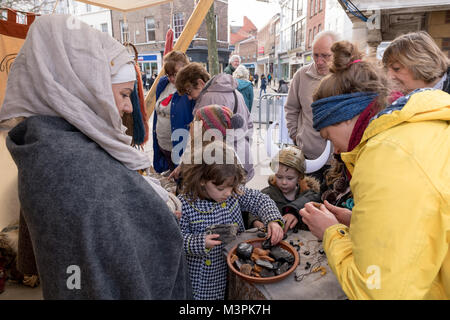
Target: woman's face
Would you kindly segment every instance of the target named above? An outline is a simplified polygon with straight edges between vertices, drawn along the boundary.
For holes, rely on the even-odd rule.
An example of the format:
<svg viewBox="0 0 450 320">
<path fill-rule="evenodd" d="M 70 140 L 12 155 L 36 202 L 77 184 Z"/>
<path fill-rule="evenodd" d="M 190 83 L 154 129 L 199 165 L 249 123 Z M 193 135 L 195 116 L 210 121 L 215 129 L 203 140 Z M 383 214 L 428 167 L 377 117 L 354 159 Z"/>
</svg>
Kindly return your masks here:
<svg viewBox="0 0 450 320">
<path fill-rule="evenodd" d="M 413 79 L 415 78 L 411 70 L 407 68 L 403 65 L 398 62 L 393 62 L 388 68 L 388 75 L 395 83 L 399 85 L 401 90 L 405 93 L 408 93 L 416 89 L 425 87 L 428 85 L 422 80 Z"/>
<path fill-rule="evenodd" d="M 116 106 L 118 110 L 121 118 L 125 113 L 132 113 L 133 109 L 131 101 L 130 96 L 134 88 L 135 81 L 128 82 L 115 84 L 112 84 L 112 89 Z"/>
<path fill-rule="evenodd" d="M 276 178 L 276 184 L 279 189 L 285 194 L 289 193 L 295 190 L 296 188 L 299 177 L 299 175 L 298 171 L 294 169 L 279 163 L 279 167 L 277 173 L 275 174 Z"/>
<path fill-rule="evenodd" d="M 205 183 L 203 183 L 207 194 L 209 198 L 215 201 L 220 203 L 225 201 L 228 197 L 230 197 L 233 191 L 233 187 L 234 177 L 230 177 L 226 179 L 222 185 L 215 185 L 212 181 L 208 181 Z"/>
<path fill-rule="evenodd" d="M 201 92 L 205 85 L 205 83 L 203 80 L 199 79 L 198 78 L 197 85 L 193 87 L 192 87 L 189 89 L 187 91 L 188 98 L 191 100 L 195 100 L 199 97 Z"/>
<path fill-rule="evenodd" d="M 320 134 L 323 139 L 329 140 L 332 142 L 334 149 L 334 153 L 339 154 L 343 152 L 348 152 L 348 147 L 352 132 L 356 123 L 358 116 L 352 119 L 335 124 L 324 128 L 320 130 Z"/>
<path fill-rule="evenodd" d="M 181 63 L 177 63 L 176 67 L 175 68 L 175 73 L 173 74 L 169 74 L 167 75 L 170 83 L 175 84 L 176 76 L 180 69 L 181 70 L 184 66 L 185 65 Z"/>
</svg>

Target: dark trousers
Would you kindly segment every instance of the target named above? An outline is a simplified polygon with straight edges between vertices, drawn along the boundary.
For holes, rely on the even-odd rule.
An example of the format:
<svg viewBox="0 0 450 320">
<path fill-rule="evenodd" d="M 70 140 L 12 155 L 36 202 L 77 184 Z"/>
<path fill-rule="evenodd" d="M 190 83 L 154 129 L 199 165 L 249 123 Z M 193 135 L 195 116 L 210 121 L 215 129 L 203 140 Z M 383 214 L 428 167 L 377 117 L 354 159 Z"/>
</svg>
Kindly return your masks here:
<svg viewBox="0 0 450 320">
<path fill-rule="evenodd" d="M 172 162 L 171 155 L 171 151 L 167 151 L 161 148 L 161 146 L 159 146 L 161 152 L 168 163 L 169 169 L 171 171 L 173 171 L 175 169 L 176 165 Z"/>
</svg>

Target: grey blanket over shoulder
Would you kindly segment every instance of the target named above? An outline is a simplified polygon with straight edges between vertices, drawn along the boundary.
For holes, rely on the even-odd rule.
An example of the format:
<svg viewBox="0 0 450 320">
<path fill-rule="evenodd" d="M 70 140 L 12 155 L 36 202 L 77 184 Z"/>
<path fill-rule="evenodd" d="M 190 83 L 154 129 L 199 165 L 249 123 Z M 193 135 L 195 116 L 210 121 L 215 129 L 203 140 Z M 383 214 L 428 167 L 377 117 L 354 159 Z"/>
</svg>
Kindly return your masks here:
<svg viewBox="0 0 450 320">
<path fill-rule="evenodd" d="M 9 132 L 7 146 L 19 170 L 19 194 L 24 216 L 29 229 L 45 299 L 192 299 L 191 287 L 183 250 L 183 242 L 176 218 L 152 188 L 136 171 L 130 170 L 102 149 L 99 145 L 61 118 L 48 116 L 34 116 L 25 120 Z M 80 277 L 77 283 L 77 267 Z"/>
</svg>

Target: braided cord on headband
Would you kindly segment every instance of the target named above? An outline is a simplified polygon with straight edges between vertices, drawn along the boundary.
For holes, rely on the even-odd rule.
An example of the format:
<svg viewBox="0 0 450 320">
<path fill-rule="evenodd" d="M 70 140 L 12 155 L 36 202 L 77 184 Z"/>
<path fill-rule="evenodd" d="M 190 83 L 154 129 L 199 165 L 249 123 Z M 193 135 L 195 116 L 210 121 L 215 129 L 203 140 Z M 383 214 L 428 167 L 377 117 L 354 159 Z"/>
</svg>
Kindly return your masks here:
<svg viewBox="0 0 450 320">
<path fill-rule="evenodd" d="M 357 92 L 353 93 L 333 96 L 318 100 L 311 105 L 313 113 L 313 126 L 315 130 L 319 131 L 323 128 L 344 121 L 349 120 L 361 113 L 379 94 L 372 92 Z"/>
</svg>

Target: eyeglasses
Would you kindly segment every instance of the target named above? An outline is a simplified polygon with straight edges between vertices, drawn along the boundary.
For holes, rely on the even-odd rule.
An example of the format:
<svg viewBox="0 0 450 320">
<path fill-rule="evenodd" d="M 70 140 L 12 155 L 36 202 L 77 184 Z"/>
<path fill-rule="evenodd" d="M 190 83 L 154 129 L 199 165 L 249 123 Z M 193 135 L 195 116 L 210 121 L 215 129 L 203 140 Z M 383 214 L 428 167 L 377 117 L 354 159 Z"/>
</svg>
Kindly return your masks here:
<svg viewBox="0 0 450 320">
<path fill-rule="evenodd" d="M 329 60 L 331 58 L 332 54 L 313 54 L 315 59 L 318 59 L 319 57 L 323 59 L 324 60 Z"/>
</svg>

